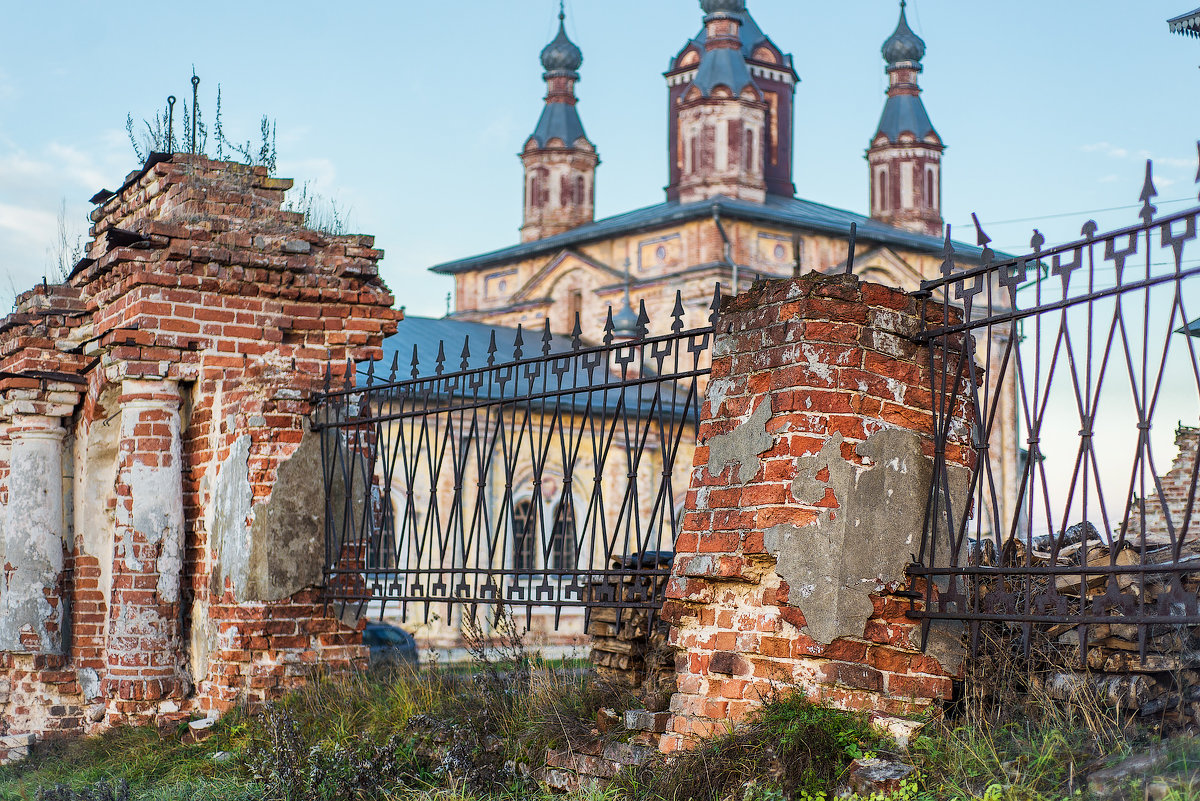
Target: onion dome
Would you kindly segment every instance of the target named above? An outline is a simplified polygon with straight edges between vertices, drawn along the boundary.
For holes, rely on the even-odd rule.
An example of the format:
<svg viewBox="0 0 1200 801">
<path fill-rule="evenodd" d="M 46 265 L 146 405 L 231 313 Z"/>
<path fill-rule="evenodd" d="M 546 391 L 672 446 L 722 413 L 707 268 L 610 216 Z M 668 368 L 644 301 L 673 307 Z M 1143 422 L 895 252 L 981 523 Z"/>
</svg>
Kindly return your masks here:
<svg viewBox="0 0 1200 801">
<path fill-rule="evenodd" d="M 613 315 L 613 335 L 619 338 L 636 338 L 639 333 L 639 324 L 638 315 L 633 311 L 627 290 L 621 309 Z"/>
<path fill-rule="evenodd" d="M 906 4 L 905 0 L 901 0 L 901 13 L 899 22 L 895 31 L 882 47 L 882 53 L 885 60 L 891 65 L 895 65 L 906 62 L 921 62 L 927 49 L 923 40 L 912 31 L 907 22 L 905 8 Z"/>
<path fill-rule="evenodd" d="M 746 5 L 745 0 L 701 0 L 701 7 L 705 14 L 709 15 L 721 13 L 734 14 L 743 14 L 746 10 Z"/>
<path fill-rule="evenodd" d="M 580 48 L 570 40 L 565 30 L 565 13 L 560 11 L 559 17 L 560 25 L 558 33 L 554 40 L 541 51 L 541 62 L 546 72 L 577 72 L 582 64 L 583 56 Z"/>
</svg>

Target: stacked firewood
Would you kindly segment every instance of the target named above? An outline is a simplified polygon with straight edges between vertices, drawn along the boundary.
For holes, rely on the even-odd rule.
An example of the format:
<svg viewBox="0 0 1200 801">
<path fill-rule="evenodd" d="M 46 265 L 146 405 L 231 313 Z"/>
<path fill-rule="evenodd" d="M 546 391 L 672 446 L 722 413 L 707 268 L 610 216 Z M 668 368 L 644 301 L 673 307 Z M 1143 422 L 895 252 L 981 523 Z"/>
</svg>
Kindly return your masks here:
<svg viewBox="0 0 1200 801">
<path fill-rule="evenodd" d="M 1012 540 L 996 560 L 1008 565 L 1079 568 L 1069 572 L 982 580 L 976 587 L 983 605 L 999 612 L 1001 608 L 1051 617 L 1084 614 L 1111 618 L 1107 621 L 1087 624 L 1051 623 L 1034 625 L 1031 635 L 1047 663 L 1037 682 L 1049 697 L 1064 700 L 1079 698 L 1081 693 L 1105 699 L 1111 706 L 1182 726 L 1200 725 L 1200 625 L 1122 622 L 1141 616 L 1179 616 L 1198 613 L 1197 594 L 1200 589 L 1200 543 L 1190 537 L 1178 551 L 1163 533 L 1129 532 L 1126 537 L 1103 538 L 1093 525 L 1082 522 L 1055 536 L 1032 538 L 1028 552 Z M 1174 570 L 1111 572 L 1112 568 L 1178 564 L 1195 566 L 1194 573 Z M 992 563 L 992 554 L 977 546 L 978 563 Z M 1016 623 L 1008 628 L 1016 633 L 1022 627 Z M 1007 604 L 999 599 L 1002 586 Z"/>
<path fill-rule="evenodd" d="M 643 689 L 648 708 L 666 703 L 674 689 L 674 652 L 668 644 L 669 626 L 649 610 L 638 608 L 618 608 L 610 604 L 636 602 L 662 598 L 667 575 L 628 574 L 598 578 L 590 585 L 588 633 L 591 637 L 591 661 L 594 672 L 601 679 L 620 686 Z M 637 566 L 651 570 L 669 568 L 673 555 L 669 552 L 654 552 L 615 560 L 614 567 L 626 569 Z"/>
</svg>

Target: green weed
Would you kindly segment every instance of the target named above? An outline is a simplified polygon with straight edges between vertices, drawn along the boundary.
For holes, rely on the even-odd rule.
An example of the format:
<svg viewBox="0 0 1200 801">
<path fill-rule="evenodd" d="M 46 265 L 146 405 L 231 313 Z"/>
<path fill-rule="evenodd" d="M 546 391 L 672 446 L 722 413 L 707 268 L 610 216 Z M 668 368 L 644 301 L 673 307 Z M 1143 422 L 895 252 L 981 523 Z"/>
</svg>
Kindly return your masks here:
<svg viewBox="0 0 1200 801">
<path fill-rule="evenodd" d="M 810 701 L 800 691 L 770 699 L 746 724 L 698 745 L 693 751 L 653 761 L 618 778 L 617 785 L 625 796 L 640 801 L 724 801 L 728 799 L 815 799 L 843 782 L 851 761 L 889 743 L 868 725 L 865 716 L 842 711 Z"/>
</svg>

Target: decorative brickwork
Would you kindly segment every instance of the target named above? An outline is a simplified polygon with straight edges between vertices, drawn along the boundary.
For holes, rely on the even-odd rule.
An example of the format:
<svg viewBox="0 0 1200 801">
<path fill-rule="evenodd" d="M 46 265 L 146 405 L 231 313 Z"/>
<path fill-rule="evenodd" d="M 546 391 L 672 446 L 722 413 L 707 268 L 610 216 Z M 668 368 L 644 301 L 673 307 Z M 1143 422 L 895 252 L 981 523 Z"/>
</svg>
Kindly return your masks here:
<svg viewBox="0 0 1200 801">
<path fill-rule="evenodd" d="M 678 652 L 678 691 L 670 704 L 675 716 L 659 747 L 670 752 L 727 727 L 776 691 L 794 687 L 842 707 L 895 715 L 919 712 L 949 695 L 962 660 L 961 643 L 952 633 L 934 629 L 929 650 L 922 652 L 919 626 L 905 616 L 911 603 L 904 570 L 918 547 L 933 458 L 929 352 L 908 339 L 918 330 L 922 303 L 897 290 L 860 282 L 855 277 L 810 275 L 800 279 L 764 283 L 724 304 L 717 325 L 712 378 L 707 390 L 686 513 L 663 615 L 674 624 L 671 637 Z M 949 491 L 961 499 L 972 456 L 963 409 L 955 409 L 949 462 L 956 466 Z"/>
<path fill-rule="evenodd" d="M 340 381 L 349 362 L 375 358 L 400 315 L 378 274 L 372 237 L 332 236 L 303 228 L 301 215 L 281 210 L 290 180 L 270 178 L 265 169 L 179 155 L 154 158 L 93 212 L 92 245 L 65 286 L 40 286 L 18 298 L 16 311 L 0 323 L 0 498 L 6 506 L 0 553 L 0 736 L 80 731 L 123 722 L 169 722 L 194 711 L 225 710 L 238 701 L 267 699 L 303 681 L 316 665 L 341 670 L 363 662 L 367 653 L 355 628 L 329 617 L 319 598 L 324 528 L 318 436 L 309 431 L 310 399 L 328 374 Z"/>
</svg>

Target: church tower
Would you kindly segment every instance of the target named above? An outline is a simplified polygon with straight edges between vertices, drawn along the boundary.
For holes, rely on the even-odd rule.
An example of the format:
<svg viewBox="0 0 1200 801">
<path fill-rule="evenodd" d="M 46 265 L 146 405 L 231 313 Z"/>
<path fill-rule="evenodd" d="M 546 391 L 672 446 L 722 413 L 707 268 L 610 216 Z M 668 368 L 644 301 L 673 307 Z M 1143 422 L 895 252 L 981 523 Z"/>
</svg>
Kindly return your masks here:
<svg viewBox="0 0 1200 801">
<path fill-rule="evenodd" d="M 594 145 L 588 140 L 576 107 L 575 85 L 580 78 L 578 71 L 583 61 L 581 50 L 569 39 L 565 30 L 565 13 L 560 3 L 559 30 L 555 39 L 542 50 L 541 59 L 548 88 L 543 111 L 536 128 L 520 154 L 525 170 L 524 213 L 521 231 L 523 243 L 546 238 L 594 220 L 594 180 L 599 158 Z"/>
<path fill-rule="evenodd" d="M 701 0 L 705 28 L 674 58 L 666 75 L 669 91 L 669 140 L 671 163 L 667 199 L 688 203 L 720 195 L 761 203 L 768 193 L 791 197 L 795 190 L 792 180 L 792 105 L 796 78 L 790 57 L 782 53 L 762 32 L 747 11 L 745 0 Z"/>
<path fill-rule="evenodd" d="M 867 153 L 869 166 L 871 217 L 892 225 L 933 236 L 942 236 L 941 189 L 941 161 L 944 145 L 932 124 L 921 100 L 917 77 L 923 68 L 921 64 L 926 48 L 924 41 L 911 30 L 906 19 L 905 0 L 901 0 L 900 19 L 895 31 L 881 48 L 889 78 L 888 96 L 880 122 Z"/>
</svg>

